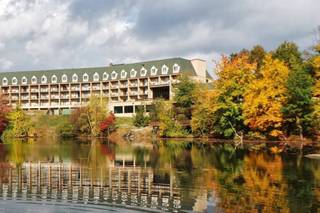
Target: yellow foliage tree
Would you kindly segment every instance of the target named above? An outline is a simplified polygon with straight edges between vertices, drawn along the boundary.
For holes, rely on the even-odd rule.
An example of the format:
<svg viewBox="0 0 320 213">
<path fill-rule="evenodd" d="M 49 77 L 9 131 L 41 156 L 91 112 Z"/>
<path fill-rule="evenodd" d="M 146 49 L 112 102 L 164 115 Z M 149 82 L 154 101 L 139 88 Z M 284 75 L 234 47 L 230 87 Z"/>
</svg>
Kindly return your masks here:
<svg viewBox="0 0 320 213">
<path fill-rule="evenodd" d="M 243 131 L 245 128 L 243 121 L 242 111 L 243 97 L 244 92 L 249 84 L 255 79 L 255 74 L 257 67 L 255 63 L 250 63 L 249 56 L 247 53 L 242 53 L 232 57 L 223 57 L 221 61 L 217 66 L 216 71 L 217 80 L 214 81 L 214 87 L 212 91 L 200 90 L 198 92 L 193 112 L 192 125 L 193 132 L 198 135 L 221 136 L 227 138 L 232 138 L 236 135 L 238 135 L 237 131 Z"/>
<path fill-rule="evenodd" d="M 316 121 L 315 120 L 316 127 L 317 125 L 319 129 L 320 123 L 319 125 L 320 117 L 320 56 L 316 56 L 313 60 L 313 62 L 312 64 L 315 71 L 315 84 L 313 90 L 313 95 L 315 100 L 314 107 L 314 117 Z"/>
<path fill-rule="evenodd" d="M 271 55 L 267 55 L 264 60 L 264 63 L 261 69 L 261 78 L 253 80 L 245 92 L 244 97 L 243 111 L 245 122 L 251 129 L 256 130 L 266 135 L 266 136 L 279 137 L 283 135 L 281 128 L 283 124 L 283 117 L 281 109 L 286 100 L 285 94 L 287 90 L 286 88 L 286 84 L 288 77 L 288 73 L 289 71 L 285 64 L 277 59 L 272 59 Z"/>
</svg>

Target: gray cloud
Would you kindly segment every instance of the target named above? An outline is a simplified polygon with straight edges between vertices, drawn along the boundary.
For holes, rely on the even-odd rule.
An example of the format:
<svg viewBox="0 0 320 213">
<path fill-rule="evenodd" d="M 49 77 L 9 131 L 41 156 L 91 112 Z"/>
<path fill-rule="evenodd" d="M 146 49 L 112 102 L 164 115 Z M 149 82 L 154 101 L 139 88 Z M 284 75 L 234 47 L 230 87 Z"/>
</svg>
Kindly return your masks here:
<svg viewBox="0 0 320 213">
<path fill-rule="evenodd" d="M 267 1 L 257 0 L 201 0 L 197 1 L 187 0 L 179 0 L 173 1 L 165 0 L 159 1 L 139 0 L 135 1 L 127 0 L 120 1 L 102 0 L 66 0 L 1 0 L 0 5 L 0 71 L 13 70 L 44 69 L 68 67 L 102 66 L 111 62 L 119 63 L 178 56 L 185 57 L 200 57 L 209 60 L 218 58 L 220 54 L 235 52 L 243 48 L 250 48 L 256 44 L 260 44 L 269 50 L 275 47 L 285 40 L 295 41 L 303 50 L 312 45 L 313 39 L 312 31 L 320 24 L 320 3 L 316 0 L 271 0 Z"/>
</svg>

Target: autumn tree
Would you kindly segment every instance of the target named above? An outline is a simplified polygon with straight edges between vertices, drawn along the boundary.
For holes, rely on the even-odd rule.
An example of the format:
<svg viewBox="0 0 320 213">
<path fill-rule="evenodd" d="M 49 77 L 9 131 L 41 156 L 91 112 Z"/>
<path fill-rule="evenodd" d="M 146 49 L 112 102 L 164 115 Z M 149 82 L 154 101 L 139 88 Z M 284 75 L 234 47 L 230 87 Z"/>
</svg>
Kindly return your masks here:
<svg viewBox="0 0 320 213">
<path fill-rule="evenodd" d="M 8 115 L 11 109 L 8 105 L 8 102 L 5 96 L 1 94 L 0 95 L 0 137 L 4 131 L 7 127 L 9 123 Z"/>
<path fill-rule="evenodd" d="M 107 116 L 107 102 L 104 98 L 97 96 L 91 96 L 88 105 L 78 109 L 74 110 L 71 115 L 70 118 L 71 123 L 73 124 L 75 133 L 85 134 L 88 135 L 95 136 L 99 136 L 100 132 L 100 126 L 101 122 L 103 122 Z"/>
<path fill-rule="evenodd" d="M 255 79 L 256 64 L 249 63 L 249 55 L 245 52 L 234 57 L 230 58 L 224 56 L 216 68 L 216 73 L 217 79 L 214 83 L 213 93 L 207 93 L 210 97 L 210 101 L 208 104 L 206 109 L 199 107 L 196 115 L 200 115 L 202 111 L 207 111 L 211 119 L 210 123 L 211 129 L 209 133 L 221 137 L 232 138 L 236 135 L 241 136 L 247 129 L 244 123 L 242 112 L 243 110 L 243 95 L 249 84 Z M 202 104 L 199 101 L 198 104 Z"/>
<path fill-rule="evenodd" d="M 315 76 L 314 74 L 315 82 L 313 89 L 314 104 L 313 107 L 314 111 L 313 114 L 314 124 L 318 131 L 320 130 L 320 52 L 319 55 L 315 56 L 312 62 L 312 63 L 314 70 Z"/>
<path fill-rule="evenodd" d="M 244 94 L 244 98 L 243 111 L 245 119 L 245 123 L 252 129 L 262 133 L 267 136 L 275 137 L 279 137 L 283 135 L 282 127 L 283 123 L 283 115 L 281 110 L 286 101 L 286 94 L 287 90 L 286 83 L 288 78 L 288 74 L 289 70 L 284 63 L 277 59 L 272 59 L 271 55 L 267 55 L 264 60 L 263 64 L 261 68 L 261 78 L 256 79 L 251 82 Z"/>
<path fill-rule="evenodd" d="M 115 130 L 115 124 L 116 118 L 115 116 L 111 111 L 108 116 L 100 123 L 100 132 L 106 134 L 107 134 L 108 137 L 110 133 L 111 132 Z"/>
<path fill-rule="evenodd" d="M 30 130 L 32 129 L 32 125 L 31 121 L 30 116 L 28 116 L 24 110 L 18 106 L 15 110 L 11 111 L 8 116 L 9 120 L 9 126 L 10 134 L 14 137 L 20 137 L 18 138 L 28 137 L 29 135 Z"/>
</svg>

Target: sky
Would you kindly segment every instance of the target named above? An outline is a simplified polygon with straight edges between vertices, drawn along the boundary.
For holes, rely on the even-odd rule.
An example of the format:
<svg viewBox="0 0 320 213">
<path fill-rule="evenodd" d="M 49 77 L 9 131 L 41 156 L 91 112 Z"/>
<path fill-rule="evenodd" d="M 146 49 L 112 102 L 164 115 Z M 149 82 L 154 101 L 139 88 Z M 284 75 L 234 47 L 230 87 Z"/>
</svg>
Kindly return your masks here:
<svg viewBox="0 0 320 213">
<path fill-rule="evenodd" d="M 112 63 L 126 63 L 174 57 L 195 58 L 201 58 L 207 60 L 209 64 L 218 60 L 222 54 L 228 54 L 239 51 L 244 48 L 250 49 L 257 44 L 263 45 L 268 50 L 275 49 L 283 40 L 297 42 L 301 50 L 306 50 L 315 43 L 315 31 L 320 22 L 320 0 L 191 0 L 44 0 L 0 0 L 0 72 L 10 71 L 106 66 Z"/>
</svg>

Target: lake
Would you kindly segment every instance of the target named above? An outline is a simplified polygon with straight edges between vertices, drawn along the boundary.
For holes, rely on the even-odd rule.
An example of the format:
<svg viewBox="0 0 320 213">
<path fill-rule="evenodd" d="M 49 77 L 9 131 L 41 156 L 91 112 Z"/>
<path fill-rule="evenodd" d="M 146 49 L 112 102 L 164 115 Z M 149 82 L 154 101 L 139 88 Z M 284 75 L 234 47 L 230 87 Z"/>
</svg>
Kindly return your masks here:
<svg viewBox="0 0 320 213">
<path fill-rule="evenodd" d="M 285 146 L 275 147 L 273 143 L 263 144 L 248 144 L 236 148 L 230 143 L 204 143 L 185 141 L 168 140 L 145 143 L 122 143 L 91 141 L 66 141 L 52 142 L 44 140 L 26 142 L 12 141 L 0 144 L 0 212 L 115 212 L 273 212 L 320 212 L 320 160 L 305 158 L 305 154 L 316 152 L 320 153 L 319 147 L 302 149 Z"/>
</svg>

